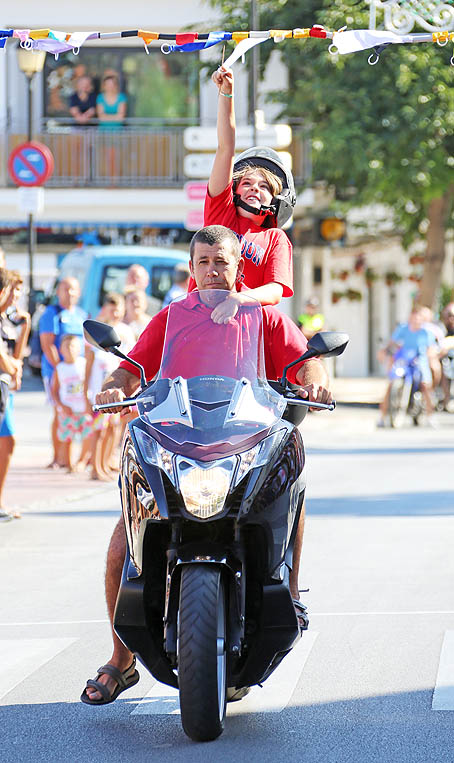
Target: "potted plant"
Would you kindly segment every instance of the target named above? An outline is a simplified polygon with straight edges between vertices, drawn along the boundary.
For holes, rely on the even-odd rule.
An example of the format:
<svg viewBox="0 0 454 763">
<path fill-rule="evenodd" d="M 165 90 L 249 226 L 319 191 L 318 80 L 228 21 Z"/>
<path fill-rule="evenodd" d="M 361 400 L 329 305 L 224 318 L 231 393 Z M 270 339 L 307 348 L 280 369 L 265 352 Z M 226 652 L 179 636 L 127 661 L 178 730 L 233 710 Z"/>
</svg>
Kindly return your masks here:
<svg viewBox="0 0 454 763">
<path fill-rule="evenodd" d="M 365 271 L 364 275 L 366 283 L 369 287 L 377 280 L 379 276 L 378 275 L 372 268 L 368 267 Z"/>
<path fill-rule="evenodd" d="M 348 289 L 345 295 L 349 301 L 361 301 L 362 299 L 362 294 L 360 291 L 352 289 Z"/>
<path fill-rule="evenodd" d="M 344 293 L 339 291 L 333 291 L 331 295 L 331 300 L 333 304 L 334 304 L 340 301 L 340 300 L 344 295 Z"/>
<path fill-rule="evenodd" d="M 385 281 L 388 286 L 398 283 L 402 281 L 402 276 L 398 273 L 395 271 L 387 271 L 384 276 Z"/>
</svg>

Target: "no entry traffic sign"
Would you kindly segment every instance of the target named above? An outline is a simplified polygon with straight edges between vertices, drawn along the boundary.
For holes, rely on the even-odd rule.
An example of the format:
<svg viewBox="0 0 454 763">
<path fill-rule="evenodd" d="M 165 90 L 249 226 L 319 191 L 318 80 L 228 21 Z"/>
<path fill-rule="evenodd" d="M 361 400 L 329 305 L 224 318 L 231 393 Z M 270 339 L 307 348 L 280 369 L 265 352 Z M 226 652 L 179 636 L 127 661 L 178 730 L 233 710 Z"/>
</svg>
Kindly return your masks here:
<svg viewBox="0 0 454 763">
<path fill-rule="evenodd" d="M 51 176 L 54 168 L 54 161 L 53 156 L 49 148 L 44 144 L 37 142 L 28 142 L 20 145 L 15 148 L 10 155 L 8 163 L 9 174 L 14 182 L 20 186 L 38 186 L 44 184 L 47 179 Z"/>
</svg>

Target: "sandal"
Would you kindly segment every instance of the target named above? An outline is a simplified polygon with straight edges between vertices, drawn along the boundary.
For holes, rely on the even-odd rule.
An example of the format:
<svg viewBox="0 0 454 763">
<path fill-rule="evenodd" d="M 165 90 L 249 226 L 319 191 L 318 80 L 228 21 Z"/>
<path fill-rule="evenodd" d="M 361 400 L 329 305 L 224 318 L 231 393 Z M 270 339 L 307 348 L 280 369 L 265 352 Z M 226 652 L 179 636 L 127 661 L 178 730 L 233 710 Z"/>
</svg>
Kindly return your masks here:
<svg viewBox="0 0 454 763">
<path fill-rule="evenodd" d="M 308 629 L 309 625 L 309 620 L 307 612 L 307 607 L 301 603 L 301 601 L 297 599 L 293 599 L 293 603 L 300 630 L 300 633 Z"/>
<path fill-rule="evenodd" d="M 140 677 L 138 671 L 135 669 L 136 661 L 135 656 L 130 666 L 123 672 L 112 665 L 107 664 L 99 668 L 95 679 L 91 679 L 87 681 L 86 686 L 80 697 L 81 701 L 87 704 L 94 705 L 102 705 L 114 702 L 120 693 L 133 686 L 138 682 Z M 117 683 L 115 690 L 111 693 L 106 685 L 99 682 L 99 676 L 106 674 L 113 678 Z M 102 695 L 102 699 L 92 700 L 87 693 L 86 688 L 94 688 Z"/>
</svg>

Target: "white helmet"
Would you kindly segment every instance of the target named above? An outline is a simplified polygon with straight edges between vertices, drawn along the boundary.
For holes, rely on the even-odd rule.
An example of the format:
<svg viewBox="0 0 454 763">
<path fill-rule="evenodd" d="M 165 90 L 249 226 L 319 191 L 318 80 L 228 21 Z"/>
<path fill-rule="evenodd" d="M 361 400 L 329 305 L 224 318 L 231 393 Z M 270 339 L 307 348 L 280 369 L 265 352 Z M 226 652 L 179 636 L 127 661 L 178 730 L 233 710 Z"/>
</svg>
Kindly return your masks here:
<svg viewBox="0 0 454 763">
<path fill-rule="evenodd" d="M 262 206 L 258 212 L 264 215 L 269 214 L 274 215 L 278 227 L 282 227 L 292 215 L 296 202 L 296 196 L 292 174 L 283 163 L 277 152 L 270 148 L 257 146 L 246 150 L 239 155 L 235 161 L 233 171 L 235 172 L 246 166 L 254 167 L 262 167 L 273 173 L 282 183 L 282 191 L 273 198 L 271 206 L 267 207 Z M 241 200 L 238 195 L 234 195 L 234 200 L 237 205 L 257 214 L 257 210 Z"/>
</svg>

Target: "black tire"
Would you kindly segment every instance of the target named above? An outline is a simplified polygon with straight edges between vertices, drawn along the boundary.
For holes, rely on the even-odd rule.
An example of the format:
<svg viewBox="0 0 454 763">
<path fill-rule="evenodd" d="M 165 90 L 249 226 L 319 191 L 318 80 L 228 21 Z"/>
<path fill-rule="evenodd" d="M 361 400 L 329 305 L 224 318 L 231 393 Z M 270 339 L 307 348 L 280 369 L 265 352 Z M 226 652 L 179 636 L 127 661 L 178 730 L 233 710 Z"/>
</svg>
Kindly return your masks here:
<svg viewBox="0 0 454 763">
<path fill-rule="evenodd" d="M 178 671 L 181 717 L 184 731 L 193 741 L 208 741 L 216 739 L 223 732 L 226 706 L 227 678 L 226 623 L 225 591 L 220 570 L 204 565 L 188 565 L 183 568 L 181 578 L 178 635 Z"/>
<path fill-rule="evenodd" d="M 411 389 L 411 384 L 402 379 L 396 379 L 391 383 L 389 406 L 389 411 L 391 427 L 395 428 L 399 428 L 403 425 L 410 401 Z"/>
</svg>

